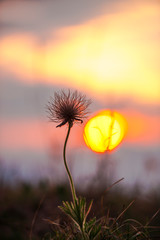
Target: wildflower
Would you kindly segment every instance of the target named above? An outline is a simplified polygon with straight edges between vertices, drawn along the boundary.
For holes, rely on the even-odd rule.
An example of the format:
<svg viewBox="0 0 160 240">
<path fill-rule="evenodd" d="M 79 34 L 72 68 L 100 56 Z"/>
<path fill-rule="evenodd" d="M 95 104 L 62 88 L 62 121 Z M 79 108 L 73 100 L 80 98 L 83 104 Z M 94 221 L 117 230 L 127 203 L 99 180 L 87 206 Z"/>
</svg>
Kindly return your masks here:
<svg viewBox="0 0 160 240">
<path fill-rule="evenodd" d="M 74 205 L 77 200 L 74 184 L 72 177 L 67 164 L 66 157 L 66 149 L 68 138 L 70 134 L 70 131 L 73 125 L 73 122 L 78 122 L 76 121 L 83 123 L 83 118 L 86 117 L 87 112 L 87 108 L 90 104 L 90 100 L 87 100 L 85 96 L 81 94 L 76 91 L 72 92 L 69 89 L 67 94 L 63 91 L 54 94 L 54 98 L 51 98 L 51 100 L 47 106 L 47 107 L 49 114 L 49 119 L 53 122 L 59 122 L 61 123 L 55 127 L 60 127 L 68 123 L 68 129 L 64 144 L 63 153 L 64 164 L 69 178 L 71 189 Z"/>
<path fill-rule="evenodd" d="M 89 106 L 90 102 L 90 100 L 87 100 L 85 96 L 81 94 L 76 91 L 72 92 L 69 89 L 67 94 L 63 91 L 54 94 L 54 98 L 51 98 L 51 100 L 47 106 L 47 107 L 49 114 L 49 119 L 53 122 L 59 122 L 61 123 L 55 127 L 60 127 L 68 123 L 71 128 L 73 126 L 73 122 L 78 122 L 76 121 L 83 123 L 83 118 L 85 118 L 87 113 L 87 107 Z"/>
<path fill-rule="evenodd" d="M 66 124 L 68 124 L 68 129 L 64 143 L 63 152 L 63 157 L 64 163 L 69 180 L 70 184 L 73 202 L 69 203 L 70 202 L 63 202 L 63 206 L 59 208 L 66 213 L 73 220 L 77 227 L 77 228 L 81 233 L 83 240 L 89 239 L 87 234 L 86 231 L 86 219 L 92 205 L 92 200 L 87 211 L 86 207 L 86 200 L 83 198 L 77 198 L 74 184 L 66 159 L 66 148 L 71 129 L 73 125 L 74 122 L 79 122 L 83 123 L 83 118 L 86 117 L 87 112 L 87 108 L 90 104 L 90 100 L 87 100 L 85 96 L 81 94 L 76 91 L 72 92 L 69 89 L 67 94 L 63 91 L 54 94 L 54 98 L 51 98 L 51 101 L 47 104 L 47 109 L 49 113 L 49 119 L 53 122 L 57 122 L 60 124 L 55 127 L 60 127 Z"/>
</svg>

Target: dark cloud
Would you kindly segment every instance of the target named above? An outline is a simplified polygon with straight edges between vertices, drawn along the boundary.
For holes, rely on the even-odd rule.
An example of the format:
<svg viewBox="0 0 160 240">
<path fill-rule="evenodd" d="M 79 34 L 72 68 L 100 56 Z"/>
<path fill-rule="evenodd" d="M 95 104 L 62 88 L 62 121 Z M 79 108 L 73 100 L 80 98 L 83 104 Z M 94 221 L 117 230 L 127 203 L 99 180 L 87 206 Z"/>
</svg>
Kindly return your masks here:
<svg viewBox="0 0 160 240">
<path fill-rule="evenodd" d="M 45 33 L 51 30 L 61 27 L 79 24 L 92 18 L 104 13 L 104 6 L 106 5 L 105 13 L 108 12 L 112 12 L 114 7 L 114 3 L 118 0 L 111 1 L 101 0 L 90 0 L 86 1 L 86 0 L 77 1 L 73 0 L 49 1 L 50 0 L 42 1 L 18 1 L 6 1 L 2 4 L 1 9 L 1 14 L 0 21 L 3 28 L 3 34 L 5 33 L 17 31 L 30 31 L 34 32 L 38 34 L 45 32 Z"/>
<path fill-rule="evenodd" d="M 49 96 L 51 92 L 57 89 L 55 86 L 51 86 L 46 84 L 39 84 L 33 85 L 21 82 L 12 79 L 5 79 L 3 82 L 1 79 L 0 98 L 0 114 L 2 118 L 10 119 L 15 118 L 35 118 L 42 117 L 44 116 L 45 106 L 47 99 L 49 99 Z"/>
<path fill-rule="evenodd" d="M 34 83 L 30 84 L 24 81 L 19 81 L 15 79 L 11 78 L 6 78 L 6 76 L 4 81 L 2 77 L 0 80 L 0 117 L 7 119 L 20 118 L 46 118 L 46 109 L 45 107 L 51 96 L 53 96 L 54 91 L 67 88 L 63 86 L 53 84 L 39 83 Z M 93 92 L 93 95 L 87 96 L 92 99 L 92 103 L 90 107 L 91 112 L 97 111 L 101 109 L 114 109 L 118 110 L 123 109 L 128 109 L 132 110 L 134 109 L 145 114 L 152 115 L 160 115 L 160 105 L 152 105 L 140 104 L 136 103 L 133 99 L 129 98 L 107 95 L 103 102 L 99 101 L 95 98 Z"/>
</svg>

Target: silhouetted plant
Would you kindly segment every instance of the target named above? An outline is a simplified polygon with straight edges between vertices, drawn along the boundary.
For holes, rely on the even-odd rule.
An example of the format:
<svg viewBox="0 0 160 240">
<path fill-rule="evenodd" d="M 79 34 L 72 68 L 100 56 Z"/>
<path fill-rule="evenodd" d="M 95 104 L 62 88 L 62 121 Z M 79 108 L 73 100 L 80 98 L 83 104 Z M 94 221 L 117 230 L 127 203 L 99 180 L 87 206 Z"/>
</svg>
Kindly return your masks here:
<svg viewBox="0 0 160 240">
<path fill-rule="evenodd" d="M 96 226 L 95 224 L 96 220 L 95 218 L 87 222 L 86 219 L 90 211 L 92 204 L 92 200 L 89 205 L 87 209 L 86 204 L 86 199 L 81 197 L 77 198 L 73 180 L 69 169 L 67 164 L 66 157 L 66 147 L 70 132 L 74 122 L 79 122 L 83 123 L 83 118 L 86 117 L 87 112 L 87 108 L 91 101 L 86 99 L 85 95 L 82 95 L 76 91 L 72 93 L 69 89 L 67 94 L 63 90 L 59 93 L 55 93 L 54 98 L 52 98 L 47 107 L 49 114 L 49 119 L 54 122 L 58 122 L 60 124 L 56 127 L 60 127 L 66 124 L 68 125 L 68 129 L 66 137 L 64 144 L 63 152 L 64 164 L 69 178 L 71 189 L 73 202 L 63 202 L 63 206 L 60 206 L 60 209 L 68 215 L 72 220 L 75 224 L 77 228 L 81 233 L 83 239 L 85 240 L 90 239 L 94 239 L 99 234 L 100 230 L 100 225 Z"/>
</svg>

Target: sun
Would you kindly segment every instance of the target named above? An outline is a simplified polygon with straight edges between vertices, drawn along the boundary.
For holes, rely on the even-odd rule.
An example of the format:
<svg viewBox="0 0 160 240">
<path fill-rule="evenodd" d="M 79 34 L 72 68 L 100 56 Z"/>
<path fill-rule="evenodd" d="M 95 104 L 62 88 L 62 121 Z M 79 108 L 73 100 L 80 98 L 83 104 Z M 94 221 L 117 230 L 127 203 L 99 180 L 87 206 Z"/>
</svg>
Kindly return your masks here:
<svg viewBox="0 0 160 240">
<path fill-rule="evenodd" d="M 91 149 L 96 152 L 102 153 L 106 151 L 110 151 L 116 148 L 120 143 L 124 137 L 124 136 L 126 132 L 126 122 L 123 116 L 117 112 L 108 110 L 103 110 L 89 120 L 86 124 L 84 128 L 84 132 L 83 134 L 84 140 L 87 146 Z"/>
</svg>

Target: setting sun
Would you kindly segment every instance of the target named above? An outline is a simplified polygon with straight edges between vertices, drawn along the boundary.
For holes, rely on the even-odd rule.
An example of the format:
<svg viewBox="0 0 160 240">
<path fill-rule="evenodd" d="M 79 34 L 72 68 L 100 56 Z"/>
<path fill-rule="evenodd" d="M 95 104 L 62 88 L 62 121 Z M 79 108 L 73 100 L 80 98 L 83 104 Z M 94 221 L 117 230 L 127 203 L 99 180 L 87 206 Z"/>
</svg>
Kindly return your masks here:
<svg viewBox="0 0 160 240">
<path fill-rule="evenodd" d="M 103 152 L 112 150 L 119 145 L 123 138 L 126 131 L 126 123 L 124 118 L 119 113 L 112 111 L 108 110 L 104 110 L 99 113 L 88 121 L 85 126 L 84 131 L 84 138 L 85 142 L 89 148 L 91 148 L 93 151 L 102 153 Z"/>
</svg>

